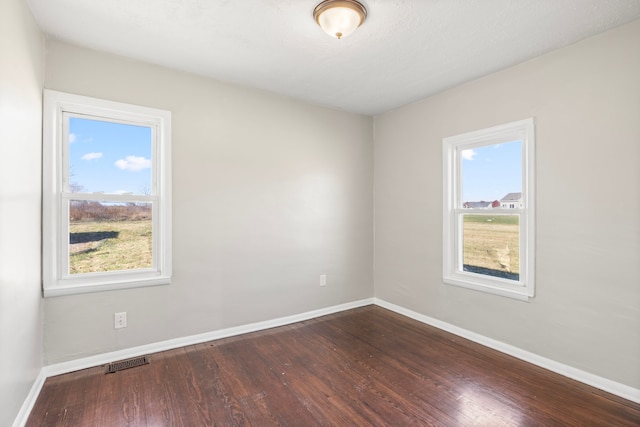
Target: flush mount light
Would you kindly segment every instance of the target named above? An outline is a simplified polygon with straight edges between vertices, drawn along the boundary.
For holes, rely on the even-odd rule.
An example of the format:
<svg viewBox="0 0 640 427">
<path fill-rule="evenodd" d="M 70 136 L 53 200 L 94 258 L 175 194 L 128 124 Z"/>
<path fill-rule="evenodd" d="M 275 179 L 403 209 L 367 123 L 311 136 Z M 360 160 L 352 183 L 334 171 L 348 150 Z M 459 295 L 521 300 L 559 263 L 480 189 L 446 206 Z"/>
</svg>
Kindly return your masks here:
<svg viewBox="0 0 640 427">
<path fill-rule="evenodd" d="M 349 35 L 359 27 L 366 18 L 367 12 L 364 6 L 356 0 L 325 0 L 316 6 L 313 13 L 314 18 L 320 27 L 328 34 L 333 37 L 340 39 Z"/>
</svg>

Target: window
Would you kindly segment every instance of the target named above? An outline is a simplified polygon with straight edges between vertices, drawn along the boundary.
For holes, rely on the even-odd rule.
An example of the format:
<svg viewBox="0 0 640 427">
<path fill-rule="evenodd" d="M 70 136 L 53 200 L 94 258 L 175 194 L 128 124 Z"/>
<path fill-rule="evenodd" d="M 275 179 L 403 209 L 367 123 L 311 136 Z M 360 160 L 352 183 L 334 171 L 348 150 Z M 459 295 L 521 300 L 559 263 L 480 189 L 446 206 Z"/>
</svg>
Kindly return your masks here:
<svg viewBox="0 0 640 427">
<path fill-rule="evenodd" d="M 170 160 L 171 114 L 167 111 L 45 90 L 44 94 L 43 155 L 43 287 L 45 296 L 51 296 L 165 284 L 171 281 L 171 175 Z"/>
<path fill-rule="evenodd" d="M 443 223 L 443 279 L 445 283 L 523 300 L 534 297 L 534 129 L 533 118 L 519 121 L 443 139 L 444 202 Z"/>
</svg>

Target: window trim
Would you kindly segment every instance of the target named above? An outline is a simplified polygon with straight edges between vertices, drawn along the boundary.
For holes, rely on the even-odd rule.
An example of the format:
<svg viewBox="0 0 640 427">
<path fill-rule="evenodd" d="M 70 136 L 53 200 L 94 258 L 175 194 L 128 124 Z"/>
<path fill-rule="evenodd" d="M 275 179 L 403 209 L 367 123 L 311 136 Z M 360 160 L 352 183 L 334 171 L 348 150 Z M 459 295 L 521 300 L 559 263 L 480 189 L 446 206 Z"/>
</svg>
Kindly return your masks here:
<svg viewBox="0 0 640 427">
<path fill-rule="evenodd" d="M 443 138 L 443 283 L 526 301 L 535 296 L 535 151 L 534 118 L 525 119 L 450 137 Z M 462 160 L 459 153 L 466 149 L 514 141 L 522 140 L 522 208 L 495 208 L 490 211 L 493 215 L 519 214 L 520 240 L 520 264 L 519 279 L 516 283 L 512 280 L 463 271 L 462 266 L 462 226 L 459 215 L 463 209 L 465 214 L 487 214 L 487 210 L 463 208 L 461 168 Z"/>
<path fill-rule="evenodd" d="M 43 293 L 45 297 L 170 284 L 172 271 L 171 196 L 171 115 L 169 111 L 44 89 L 43 105 L 43 256 L 42 260 L 43 276 Z M 137 201 L 144 198 L 152 202 L 153 252 L 153 267 L 149 269 L 123 270 L 85 274 L 73 276 L 63 271 L 68 262 L 68 229 L 62 222 L 68 220 L 68 202 L 72 193 L 65 191 L 65 180 L 68 180 L 65 162 L 68 141 L 64 133 L 64 114 L 86 116 L 113 122 L 147 126 L 152 128 L 152 152 L 153 172 L 152 196 L 147 198 L 135 196 L 83 193 L 82 199 L 108 200 L 119 201 L 128 197 Z"/>
</svg>

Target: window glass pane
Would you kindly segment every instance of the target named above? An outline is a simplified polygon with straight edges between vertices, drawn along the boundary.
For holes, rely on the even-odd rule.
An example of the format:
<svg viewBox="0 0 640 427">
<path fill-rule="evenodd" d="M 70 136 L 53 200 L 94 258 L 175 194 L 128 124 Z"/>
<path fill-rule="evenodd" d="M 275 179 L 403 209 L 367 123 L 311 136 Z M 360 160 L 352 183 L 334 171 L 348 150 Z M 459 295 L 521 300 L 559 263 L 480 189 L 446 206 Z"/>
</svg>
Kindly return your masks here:
<svg viewBox="0 0 640 427">
<path fill-rule="evenodd" d="M 475 215 L 463 214 L 463 270 L 470 272 L 518 281 L 520 260 L 519 247 L 519 215 Z"/>
<path fill-rule="evenodd" d="M 152 128 L 143 126 L 139 126 L 68 116 L 68 172 L 69 192 L 82 193 L 93 193 L 150 195 L 152 187 Z"/>
<path fill-rule="evenodd" d="M 120 203 L 77 200 L 71 200 L 69 208 L 70 215 L 69 222 L 69 273 L 73 274 L 152 268 L 152 203 Z"/>
<path fill-rule="evenodd" d="M 460 151 L 461 157 L 462 198 L 461 202 L 463 208 L 491 208 L 499 207 L 522 208 L 520 203 L 522 194 L 522 141 L 514 141 L 505 143 L 488 145 Z"/>
</svg>

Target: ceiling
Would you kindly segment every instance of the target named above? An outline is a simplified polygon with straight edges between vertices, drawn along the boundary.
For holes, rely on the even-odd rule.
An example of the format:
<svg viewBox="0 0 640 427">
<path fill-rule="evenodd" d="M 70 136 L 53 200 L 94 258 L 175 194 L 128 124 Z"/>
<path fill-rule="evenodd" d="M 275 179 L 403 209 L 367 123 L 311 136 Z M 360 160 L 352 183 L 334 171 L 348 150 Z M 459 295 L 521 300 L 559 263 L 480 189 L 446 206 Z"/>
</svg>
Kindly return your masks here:
<svg viewBox="0 0 640 427">
<path fill-rule="evenodd" d="M 347 111 L 373 115 L 393 109 L 459 84 L 524 61 L 606 30 L 640 18 L 640 0 L 360 0 L 368 9 L 368 16 L 363 25 L 350 36 L 340 40 L 329 37 L 316 24 L 311 14 L 318 0 L 27 0 L 37 22 L 48 37 L 230 82 L 261 89 Z"/>
</svg>

